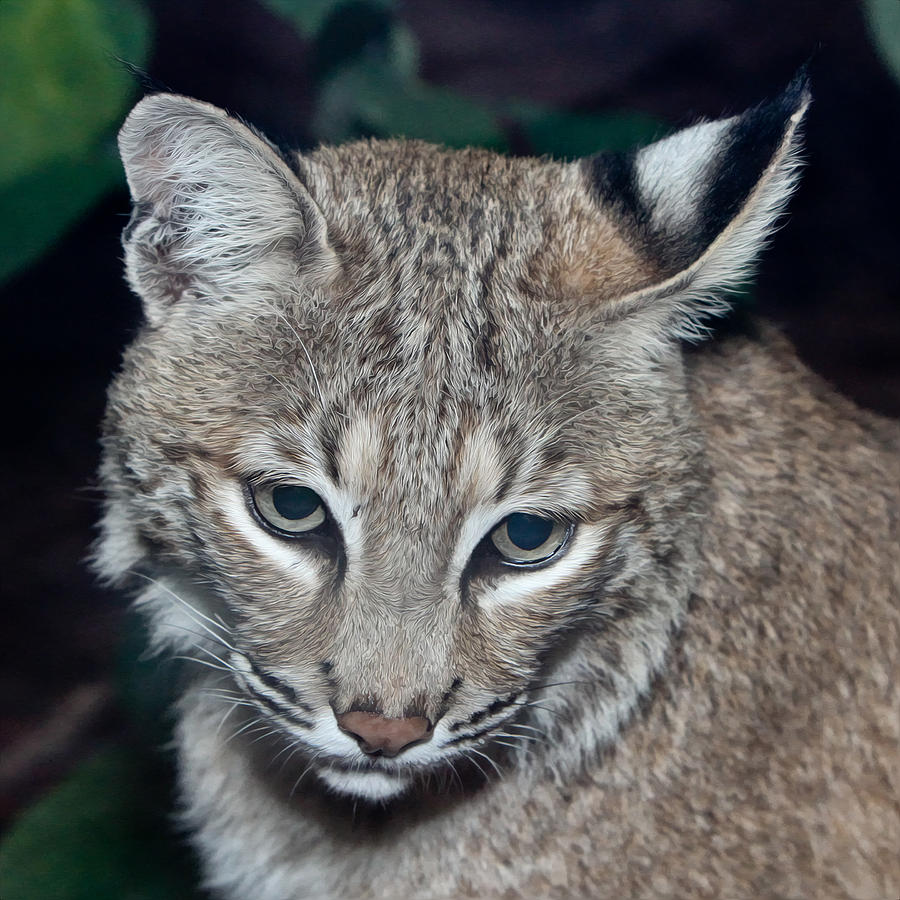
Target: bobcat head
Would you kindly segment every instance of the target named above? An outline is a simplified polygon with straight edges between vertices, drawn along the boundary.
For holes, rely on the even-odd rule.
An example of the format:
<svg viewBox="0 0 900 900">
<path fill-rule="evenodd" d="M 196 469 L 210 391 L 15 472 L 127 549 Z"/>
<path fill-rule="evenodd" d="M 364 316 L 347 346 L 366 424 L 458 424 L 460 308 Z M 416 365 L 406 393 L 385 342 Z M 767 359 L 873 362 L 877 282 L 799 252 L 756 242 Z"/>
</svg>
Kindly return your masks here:
<svg viewBox="0 0 900 900">
<path fill-rule="evenodd" d="M 703 316 L 723 309 L 721 294 L 744 279 L 796 182 L 799 124 L 810 99 L 801 77 L 779 99 L 734 118 L 698 124 L 636 152 L 571 162 L 506 158 L 482 150 L 450 151 L 413 141 L 363 142 L 301 154 L 283 154 L 256 131 L 213 106 L 163 93 L 139 102 L 121 130 L 120 145 L 135 208 L 124 237 L 128 282 L 143 300 L 146 319 L 110 391 L 101 472 L 108 498 L 97 555 L 99 571 L 138 590 L 158 647 L 223 671 L 223 713 L 232 701 L 261 721 L 334 791 L 382 800 L 467 759 L 488 770 L 499 761 L 528 765 L 525 745 L 538 730 L 556 747 L 555 766 L 573 765 L 613 738 L 664 661 L 689 599 L 705 502 L 703 443 L 693 424 L 679 341 L 703 334 Z"/>
</svg>

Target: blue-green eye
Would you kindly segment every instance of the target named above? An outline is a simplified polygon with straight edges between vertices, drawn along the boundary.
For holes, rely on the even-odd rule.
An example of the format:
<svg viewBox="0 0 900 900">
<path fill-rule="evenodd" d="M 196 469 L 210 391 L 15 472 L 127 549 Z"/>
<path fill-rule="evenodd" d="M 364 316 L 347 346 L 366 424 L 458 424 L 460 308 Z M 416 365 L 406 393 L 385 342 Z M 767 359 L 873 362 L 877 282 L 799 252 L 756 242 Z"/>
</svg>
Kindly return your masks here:
<svg viewBox="0 0 900 900">
<path fill-rule="evenodd" d="M 264 521 L 280 531 L 295 534 L 300 534 L 311 531 L 323 524 L 326 517 L 325 506 L 320 496 L 308 487 L 297 485 L 276 483 L 252 486 L 253 499 L 257 512 Z"/>
<path fill-rule="evenodd" d="M 564 546 L 571 531 L 570 526 L 539 516 L 523 513 L 513 513 L 501 522 L 490 535 L 492 543 L 504 561 L 510 564 L 525 566 L 547 561 L 557 554 Z"/>
</svg>

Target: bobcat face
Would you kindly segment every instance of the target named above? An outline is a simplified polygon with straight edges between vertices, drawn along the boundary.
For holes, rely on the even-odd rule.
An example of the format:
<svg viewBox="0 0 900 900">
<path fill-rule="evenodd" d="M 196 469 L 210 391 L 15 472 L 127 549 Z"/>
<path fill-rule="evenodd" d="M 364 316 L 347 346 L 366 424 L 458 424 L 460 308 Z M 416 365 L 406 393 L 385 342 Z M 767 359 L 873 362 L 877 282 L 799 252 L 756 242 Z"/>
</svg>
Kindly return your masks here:
<svg viewBox="0 0 900 900">
<path fill-rule="evenodd" d="M 296 318 L 262 309 L 252 333 L 242 332 L 242 316 L 219 315 L 212 330 L 181 328 L 147 335 L 139 359 L 129 363 L 114 392 L 116 448 L 129 461 L 129 510 L 143 545 L 137 567 L 169 588 L 151 590 L 149 598 L 160 640 L 212 665 L 228 668 L 230 697 L 254 705 L 250 723 L 260 719 L 302 752 L 295 756 L 335 788 L 380 798 L 406 787 L 411 778 L 470 759 L 490 773 L 541 733 L 555 735 L 567 712 L 550 681 L 584 681 L 584 691 L 614 699 L 613 681 L 630 679 L 621 661 L 632 653 L 614 624 L 629 618 L 654 654 L 662 655 L 664 639 L 653 631 L 676 614 L 675 602 L 632 594 L 635 583 L 672 542 L 662 509 L 675 521 L 689 516 L 696 497 L 686 471 L 698 449 L 688 429 L 654 393 L 655 376 L 626 386 L 628 366 L 610 356 L 596 374 L 597 358 L 544 333 L 523 315 L 515 330 L 538 345 L 520 362 L 491 367 L 463 357 L 452 377 L 433 385 L 420 375 L 428 353 L 446 354 L 446 347 L 417 347 L 395 378 L 358 387 L 343 326 L 337 348 L 299 328 Z M 608 651 L 604 667 L 561 666 L 553 651 L 592 630 Z M 686 438 L 674 449 L 651 438 L 652 422 Z M 313 364 L 283 352 L 298 330 Z M 626 408 L 643 410 L 638 424 L 611 424 Z M 180 400 L 164 413 L 156 392 L 161 384 Z M 661 496 L 665 484 L 685 493 L 674 508 Z M 313 370 L 323 393 L 305 388 Z M 525 374 L 537 364 L 546 367 L 540 379 Z M 606 381 L 618 365 L 615 393 Z M 658 363 L 677 377 L 677 365 Z"/>
<path fill-rule="evenodd" d="M 659 667 L 686 604 L 703 507 L 701 442 L 695 433 L 676 338 L 691 333 L 712 292 L 738 280 L 792 185 L 795 133 L 807 94 L 795 85 L 781 100 L 734 120 L 697 126 L 636 154 L 569 164 L 506 159 L 481 151 L 450 152 L 412 142 L 363 143 L 286 160 L 255 133 L 211 106 L 168 95 L 147 98 L 132 114 L 119 137 L 136 209 L 124 238 L 130 283 L 144 300 L 147 320 L 111 390 L 102 475 L 109 495 L 97 565 L 110 578 L 149 578 L 139 600 L 151 616 L 156 644 L 222 670 L 223 714 L 232 703 L 275 740 L 333 790 L 380 800 L 465 759 L 486 770 L 527 761 L 527 743 L 535 736 L 589 753 L 612 738 Z"/>
</svg>

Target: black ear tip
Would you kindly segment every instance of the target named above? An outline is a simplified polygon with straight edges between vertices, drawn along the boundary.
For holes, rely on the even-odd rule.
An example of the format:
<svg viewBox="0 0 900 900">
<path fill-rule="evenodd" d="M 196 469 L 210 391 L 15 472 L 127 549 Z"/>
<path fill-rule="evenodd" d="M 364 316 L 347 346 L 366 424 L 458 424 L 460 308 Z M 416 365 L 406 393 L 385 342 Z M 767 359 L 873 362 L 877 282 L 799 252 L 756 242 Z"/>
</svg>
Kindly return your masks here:
<svg viewBox="0 0 900 900">
<path fill-rule="evenodd" d="M 811 81 L 809 70 L 811 60 L 808 60 L 799 68 L 779 99 L 782 105 L 793 113 L 806 106 L 812 100 Z"/>
</svg>

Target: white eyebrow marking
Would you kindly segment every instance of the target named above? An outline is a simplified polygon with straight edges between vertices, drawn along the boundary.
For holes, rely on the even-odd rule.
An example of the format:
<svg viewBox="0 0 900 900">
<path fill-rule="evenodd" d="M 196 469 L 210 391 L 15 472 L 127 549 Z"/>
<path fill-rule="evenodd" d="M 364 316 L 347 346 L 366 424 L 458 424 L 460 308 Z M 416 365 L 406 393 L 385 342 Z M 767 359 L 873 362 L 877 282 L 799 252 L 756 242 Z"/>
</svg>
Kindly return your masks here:
<svg viewBox="0 0 900 900">
<path fill-rule="evenodd" d="M 611 529 L 608 524 L 580 525 L 570 539 L 570 545 L 560 560 L 534 570 L 510 567 L 509 576 L 501 578 L 494 584 L 472 594 L 479 606 L 488 610 L 528 600 L 552 602 L 552 597 L 542 596 L 552 593 L 553 589 L 585 568 L 596 564 L 600 547 L 608 540 Z"/>
<path fill-rule="evenodd" d="M 261 555 L 273 561 L 290 576 L 299 579 L 307 588 L 315 588 L 319 586 L 321 579 L 320 567 L 302 549 L 299 543 L 294 547 L 269 534 L 253 517 L 247 507 L 243 494 L 234 482 L 218 484 L 219 504 L 229 524 Z"/>
</svg>

